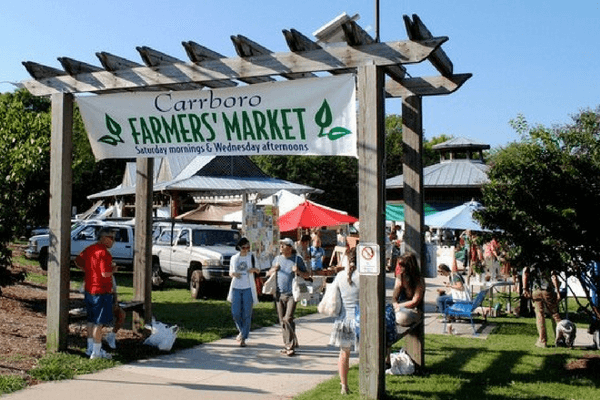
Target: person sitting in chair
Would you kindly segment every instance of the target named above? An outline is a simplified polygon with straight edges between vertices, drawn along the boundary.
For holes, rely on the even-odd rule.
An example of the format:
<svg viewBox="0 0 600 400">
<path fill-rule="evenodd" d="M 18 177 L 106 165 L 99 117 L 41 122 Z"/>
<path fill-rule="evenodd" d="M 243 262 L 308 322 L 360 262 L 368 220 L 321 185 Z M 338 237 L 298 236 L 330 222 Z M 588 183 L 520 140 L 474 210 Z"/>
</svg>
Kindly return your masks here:
<svg viewBox="0 0 600 400">
<path fill-rule="evenodd" d="M 395 273 L 395 281 L 392 298 L 392 303 L 396 316 L 396 324 L 406 328 L 422 320 L 423 315 L 422 304 L 424 300 L 425 290 L 425 282 L 421 274 L 415 254 L 410 252 L 405 252 L 397 261 Z"/>
</svg>

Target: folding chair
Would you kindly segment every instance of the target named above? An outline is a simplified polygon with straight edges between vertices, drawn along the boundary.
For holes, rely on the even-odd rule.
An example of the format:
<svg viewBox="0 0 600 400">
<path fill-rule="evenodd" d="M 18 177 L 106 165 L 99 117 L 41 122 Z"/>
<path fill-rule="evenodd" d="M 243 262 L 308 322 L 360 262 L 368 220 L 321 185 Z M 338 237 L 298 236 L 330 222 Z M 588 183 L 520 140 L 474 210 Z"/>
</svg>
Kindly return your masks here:
<svg viewBox="0 0 600 400">
<path fill-rule="evenodd" d="M 444 312 L 445 316 L 444 325 L 444 332 L 446 332 L 447 322 L 450 317 L 461 318 L 466 318 L 470 319 L 471 324 L 473 331 L 474 336 L 478 335 L 474 325 L 473 319 L 476 309 L 482 306 L 483 302 L 486 297 L 488 293 L 489 289 L 482 289 L 473 301 L 456 301 L 450 306 L 446 307 Z M 484 317 L 485 319 L 485 312 Z"/>
</svg>

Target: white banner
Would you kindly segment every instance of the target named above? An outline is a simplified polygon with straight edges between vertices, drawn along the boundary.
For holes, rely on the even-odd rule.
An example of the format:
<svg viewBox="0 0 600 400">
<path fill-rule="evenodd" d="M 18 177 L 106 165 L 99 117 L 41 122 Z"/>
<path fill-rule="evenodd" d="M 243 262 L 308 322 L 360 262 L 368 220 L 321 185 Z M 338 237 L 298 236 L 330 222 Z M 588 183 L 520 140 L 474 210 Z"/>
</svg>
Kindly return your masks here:
<svg viewBox="0 0 600 400">
<path fill-rule="evenodd" d="M 200 155 L 329 155 L 357 157 L 355 77 L 351 74 L 339 76 L 259 84 L 227 89 L 186 91 L 121 93 L 95 96 L 79 96 L 77 100 L 96 159 L 176 156 L 185 153 Z"/>
</svg>

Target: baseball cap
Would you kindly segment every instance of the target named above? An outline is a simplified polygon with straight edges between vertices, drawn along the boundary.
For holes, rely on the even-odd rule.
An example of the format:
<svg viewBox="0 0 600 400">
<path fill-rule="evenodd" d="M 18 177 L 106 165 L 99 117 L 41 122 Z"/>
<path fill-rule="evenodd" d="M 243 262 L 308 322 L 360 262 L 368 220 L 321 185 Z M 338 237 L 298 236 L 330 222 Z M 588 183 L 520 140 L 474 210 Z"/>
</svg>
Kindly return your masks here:
<svg viewBox="0 0 600 400">
<path fill-rule="evenodd" d="M 281 239 L 280 242 L 282 244 L 284 244 L 288 246 L 293 246 L 294 244 L 293 240 L 289 238 L 283 238 L 285 239 Z"/>
</svg>

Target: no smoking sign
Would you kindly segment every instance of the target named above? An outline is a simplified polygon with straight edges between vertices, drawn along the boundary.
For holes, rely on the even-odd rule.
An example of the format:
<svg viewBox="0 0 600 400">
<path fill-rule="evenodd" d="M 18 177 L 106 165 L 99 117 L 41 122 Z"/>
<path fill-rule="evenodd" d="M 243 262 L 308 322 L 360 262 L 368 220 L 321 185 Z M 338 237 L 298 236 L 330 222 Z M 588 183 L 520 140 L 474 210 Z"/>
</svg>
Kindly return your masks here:
<svg viewBox="0 0 600 400">
<path fill-rule="evenodd" d="M 380 272 L 380 252 L 379 245 L 375 243 L 365 243 L 357 245 L 357 250 L 358 266 L 359 274 L 364 275 L 378 275 Z"/>
</svg>

